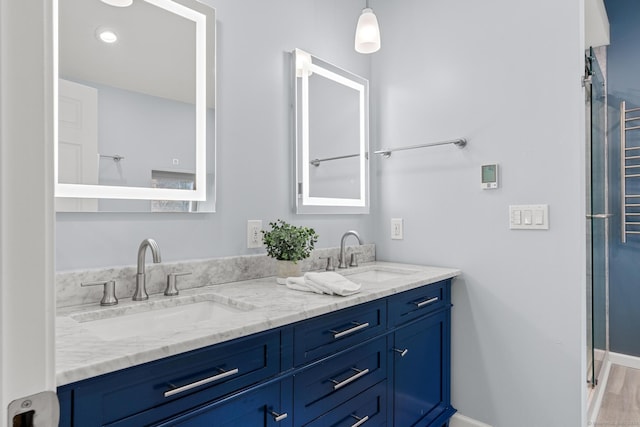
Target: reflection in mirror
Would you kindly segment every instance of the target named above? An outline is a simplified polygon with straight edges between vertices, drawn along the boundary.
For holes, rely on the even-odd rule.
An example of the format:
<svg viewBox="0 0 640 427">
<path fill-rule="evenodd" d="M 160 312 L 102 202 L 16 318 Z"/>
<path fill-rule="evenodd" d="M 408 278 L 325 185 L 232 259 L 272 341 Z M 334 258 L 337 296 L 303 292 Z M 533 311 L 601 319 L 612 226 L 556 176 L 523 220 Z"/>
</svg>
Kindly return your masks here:
<svg viewBox="0 0 640 427">
<path fill-rule="evenodd" d="M 296 201 L 297 213 L 369 213 L 368 112 L 368 80 L 326 62 L 297 48 L 293 53 L 295 68 L 296 176 Z"/>
<path fill-rule="evenodd" d="M 115 7 L 98 0 L 58 0 L 58 140 L 56 146 L 56 207 L 58 211 L 175 212 L 213 212 L 215 205 L 215 11 L 196 0 L 137 0 L 127 7 Z"/>
</svg>

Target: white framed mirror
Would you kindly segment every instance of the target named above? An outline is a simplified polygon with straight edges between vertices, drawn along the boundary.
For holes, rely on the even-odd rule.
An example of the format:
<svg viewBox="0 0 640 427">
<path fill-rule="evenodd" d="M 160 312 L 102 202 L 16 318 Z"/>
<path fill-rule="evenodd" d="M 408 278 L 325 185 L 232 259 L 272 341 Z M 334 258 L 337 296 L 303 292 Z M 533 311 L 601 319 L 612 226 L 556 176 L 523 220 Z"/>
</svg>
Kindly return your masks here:
<svg viewBox="0 0 640 427">
<path fill-rule="evenodd" d="M 61 212 L 215 212 L 215 10 L 197 0 L 134 0 L 127 2 L 104 0 L 54 0 L 57 9 L 55 51 L 57 55 L 57 88 L 55 158 L 55 180 L 56 210 Z"/>
<path fill-rule="evenodd" d="M 343 213 L 364 214 L 369 213 L 369 101 L 368 80 L 318 58 L 297 48 L 293 51 L 295 107 L 296 184 L 295 188 L 296 212 L 301 214 L 332 213 Z"/>
</svg>

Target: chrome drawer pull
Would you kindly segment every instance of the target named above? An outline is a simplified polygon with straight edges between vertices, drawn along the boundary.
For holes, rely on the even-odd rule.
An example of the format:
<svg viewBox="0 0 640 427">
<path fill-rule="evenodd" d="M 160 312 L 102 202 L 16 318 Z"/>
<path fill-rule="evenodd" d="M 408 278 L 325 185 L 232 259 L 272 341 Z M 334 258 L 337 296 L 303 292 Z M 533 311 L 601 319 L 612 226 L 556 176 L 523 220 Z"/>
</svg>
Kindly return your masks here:
<svg viewBox="0 0 640 427">
<path fill-rule="evenodd" d="M 415 305 L 419 308 L 421 308 L 425 306 L 433 303 L 438 301 L 439 299 L 439 297 L 435 296 L 437 297 L 434 297 L 418 303 L 414 302 Z"/>
<path fill-rule="evenodd" d="M 203 379 L 193 383 L 180 387 L 175 388 L 164 393 L 165 398 L 187 391 L 200 386 L 206 384 L 228 377 L 236 374 L 240 371 L 236 368 L 228 371 L 223 371 L 219 374 L 208 378 Z"/>
<path fill-rule="evenodd" d="M 340 332 L 334 330 L 330 330 L 334 335 L 334 339 L 337 339 L 350 334 L 354 333 L 358 331 L 366 328 L 370 326 L 368 322 L 362 323 L 354 322 L 350 322 L 355 325 L 357 325 L 356 326 Z"/>
<path fill-rule="evenodd" d="M 333 387 L 334 391 L 339 389 L 348 384 L 369 373 L 369 369 L 359 370 L 355 368 L 351 368 L 351 370 L 356 372 L 356 374 L 340 382 L 337 381 L 332 379 L 333 380 L 329 380 L 334 383 Z"/>
<path fill-rule="evenodd" d="M 369 416 L 359 417 L 354 414 L 351 414 L 351 417 L 359 421 L 357 422 L 350 427 L 358 427 L 362 425 L 369 420 Z"/>
<path fill-rule="evenodd" d="M 408 349 L 401 349 L 395 348 L 392 350 L 398 353 L 403 357 L 408 353 Z"/>
<path fill-rule="evenodd" d="M 270 413 L 273 417 L 274 421 L 277 422 L 281 421 L 287 418 L 288 416 L 288 414 L 287 413 L 279 414 L 274 411 L 270 411 Z"/>
</svg>

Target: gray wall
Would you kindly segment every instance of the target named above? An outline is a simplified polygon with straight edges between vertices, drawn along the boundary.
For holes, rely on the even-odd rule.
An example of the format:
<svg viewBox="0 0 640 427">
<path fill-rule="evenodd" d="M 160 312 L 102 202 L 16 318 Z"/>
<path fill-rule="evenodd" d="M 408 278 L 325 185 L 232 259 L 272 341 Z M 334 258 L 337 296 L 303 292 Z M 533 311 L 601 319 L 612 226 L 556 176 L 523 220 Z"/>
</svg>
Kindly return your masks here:
<svg viewBox="0 0 640 427">
<path fill-rule="evenodd" d="M 293 214 L 292 127 L 290 105 L 290 88 L 291 84 L 289 54 L 294 48 L 301 48 L 366 78 L 369 74 L 369 58 L 353 51 L 354 30 L 362 5 L 340 0 L 299 1 L 295 0 L 260 1 L 256 0 L 207 0 L 206 3 L 216 8 L 217 22 L 218 89 L 217 174 L 217 214 L 82 214 L 58 213 L 56 233 L 56 269 L 61 270 L 135 264 L 137 246 L 143 238 L 152 237 L 157 239 L 165 261 L 255 253 L 262 251 L 246 249 L 246 220 L 262 218 L 264 226 L 278 218 L 314 227 L 320 236 L 317 247 L 337 246 L 342 233 L 349 229 L 358 229 L 366 242 L 373 242 L 373 222 L 370 215 L 301 216 Z"/>
<path fill-rule="evenodd" d="M 576 427 L 587 425 L 581 421 L 582 391 L 587 385 L 583 363 L 585 329 L 583 323 L 585 258 L 584 173 L 584 96 L 579 82 L 583 66 L 580 1 L 543 0 L 534 2 L 452 0 L 380 0 L 372 3 L 382 27 L 382 48 L 372 62 L 372 101 L 377 110 L 378 148 L 465 137 L 470 141 L 464 150 L 449 146 L 395 153 L 389 160 L 378 159 L 377 258 L 462 268 L 464 275 L 453 284 L 453 366 L 452 401 L 460 413 L 496 427 Z M 550 207 L 550 231 L 508 230 L 508 204 L 548 203 Z M 498 162 L 503 173 L 500 190 L 480 190 L 480 164 Z M 389 220 L 393 217 L 403 217 L 405 240 L 389 240 Z"/>
</svg>

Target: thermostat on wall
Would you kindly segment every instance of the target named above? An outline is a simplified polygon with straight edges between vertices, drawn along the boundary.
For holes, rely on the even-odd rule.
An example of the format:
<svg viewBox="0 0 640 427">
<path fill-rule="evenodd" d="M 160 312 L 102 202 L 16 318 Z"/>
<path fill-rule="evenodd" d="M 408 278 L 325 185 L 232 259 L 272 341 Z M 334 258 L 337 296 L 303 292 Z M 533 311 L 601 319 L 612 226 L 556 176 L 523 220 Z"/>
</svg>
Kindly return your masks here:
<svg viewBox="0 0 640 427">
<path fill-rule="evenodd" d="M 481 165 L 481 189 L 498 189 L 498 164 L 490 164 L 486 165 Z"/>
</svg>

